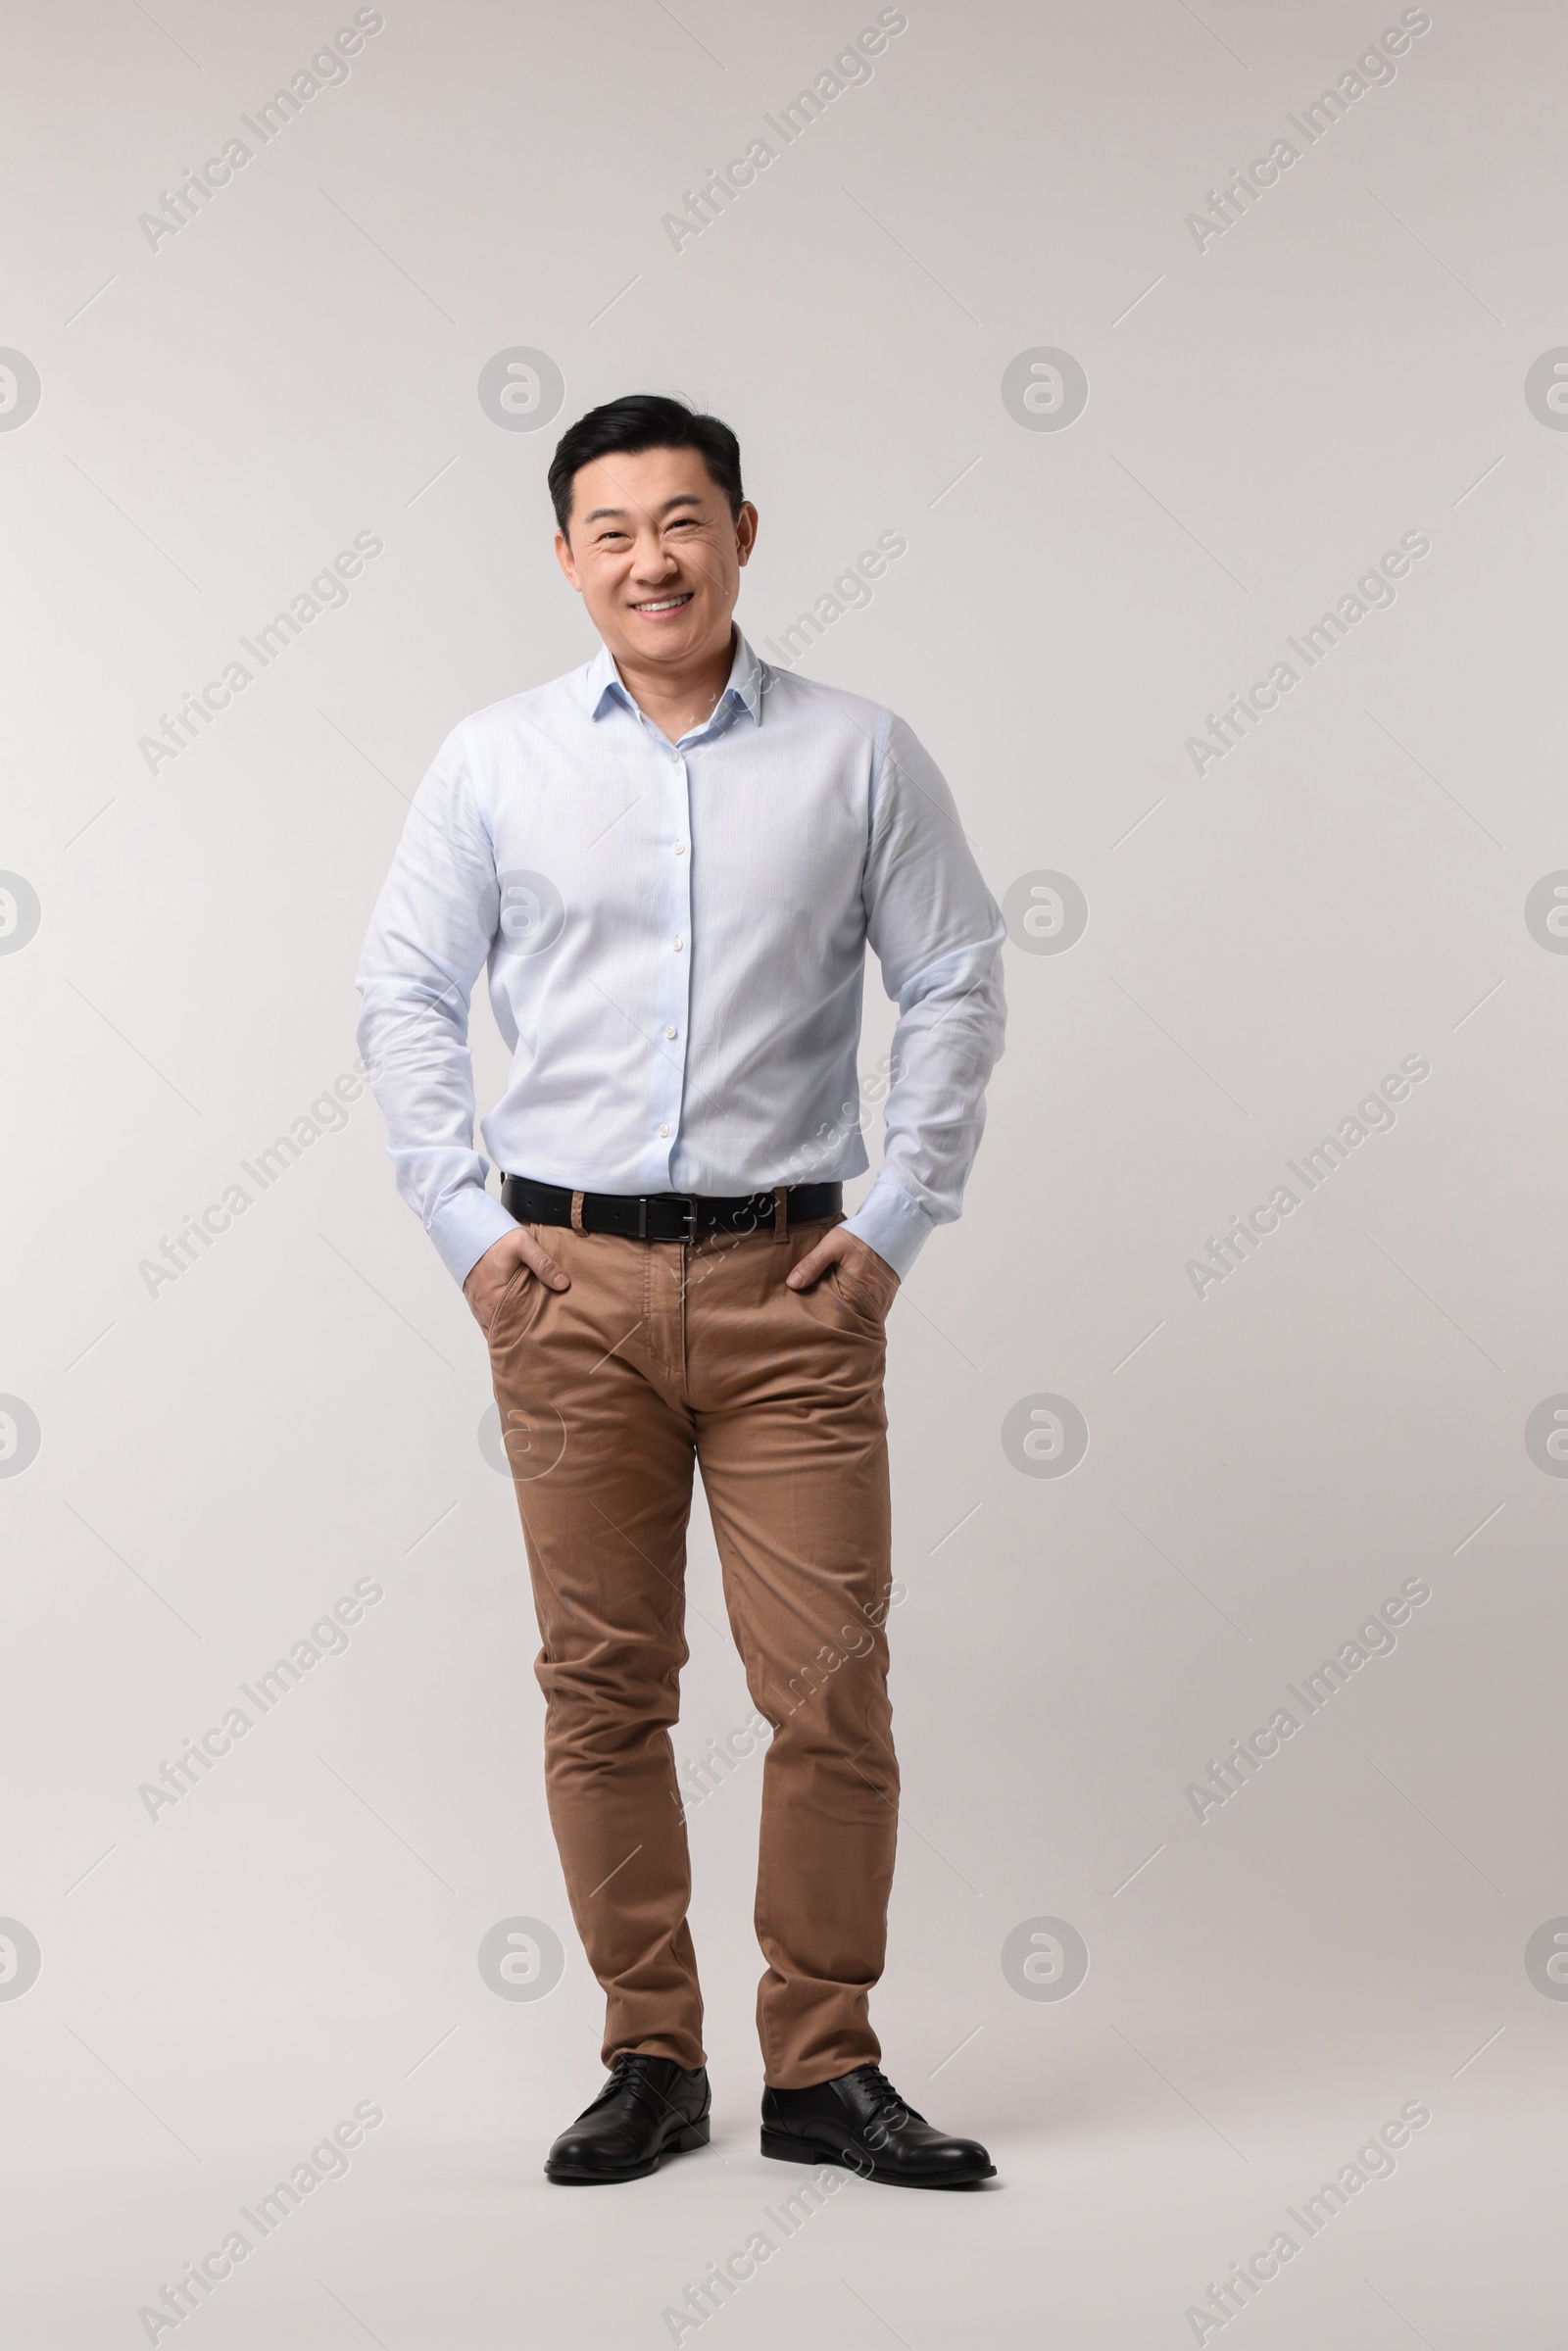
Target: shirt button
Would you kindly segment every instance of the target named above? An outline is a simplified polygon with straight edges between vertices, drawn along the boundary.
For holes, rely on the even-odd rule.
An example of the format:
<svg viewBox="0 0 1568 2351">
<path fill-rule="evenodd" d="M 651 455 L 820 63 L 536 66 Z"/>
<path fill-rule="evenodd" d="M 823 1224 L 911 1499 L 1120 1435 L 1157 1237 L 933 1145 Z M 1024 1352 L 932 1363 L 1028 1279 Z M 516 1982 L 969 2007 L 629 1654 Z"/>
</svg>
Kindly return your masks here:
<svg viewBox="0 0 1568 2351">
<path fill-rule="evenodd" d="M 675 952 L 680 952 L 683 947 L 683 941 L 681 937 L 677 936 L 673 941 L 673 948 Z"/>
<path fill-rule="evenodd" d="M 666 1123 L 662 1123 L 659 1129 L 659 1133 L 662 1138 L 667 1138 L 670 1132 L 670 1126 Z"/>
<path fill-rule="evenodd" d="M 678 857 L 684 855 L 686 845 L 682 842 L 677 842 L 674 846 L 674 854 Z"/>
<path fill-rule="evenodd" d="M 673 1025 L 667 1025 L 664 1030 L 664 1034 L 667 1040 L 674 1040 L 677 1035 L 677 1028 Z"/>
</svg>

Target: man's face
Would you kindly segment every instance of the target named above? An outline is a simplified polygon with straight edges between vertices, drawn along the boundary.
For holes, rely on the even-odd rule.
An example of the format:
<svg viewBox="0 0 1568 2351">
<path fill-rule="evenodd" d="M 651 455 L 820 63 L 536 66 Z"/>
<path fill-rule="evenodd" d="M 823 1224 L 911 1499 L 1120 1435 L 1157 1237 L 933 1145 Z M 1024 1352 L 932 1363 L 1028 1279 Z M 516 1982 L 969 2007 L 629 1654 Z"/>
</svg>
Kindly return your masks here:
<svg viewBox="0 0 1568 2351">
<path fill-rule="evenodd" d="M 556 553 L 567 577 L 582 594 L 590 616 L 613 656 L 637 668 L 667 664 L 673 670 L 727 649 L 741 567 L 749 561 L 757 526 L 757 511 L 747 501 L 736 517 L 697 450 L 658 448 L 634 454 L 615 453 L 582 466 L 574 477 L 568 535 L 557 530 Z"/>
</svg>

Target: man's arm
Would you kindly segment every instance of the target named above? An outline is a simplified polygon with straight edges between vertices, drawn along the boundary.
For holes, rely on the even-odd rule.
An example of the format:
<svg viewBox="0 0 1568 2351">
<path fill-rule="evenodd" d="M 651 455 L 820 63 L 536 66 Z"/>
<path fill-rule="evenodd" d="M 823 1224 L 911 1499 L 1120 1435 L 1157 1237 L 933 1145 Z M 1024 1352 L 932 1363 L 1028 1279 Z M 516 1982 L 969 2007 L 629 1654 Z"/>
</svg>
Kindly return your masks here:
<svg viewBox="0 0 1568 2351">
<path fill-rule="evenodd" d="M 356 981 L 364 1002 L 356 1035 L 386 1122 L 399 1191 L 416 1212 L 484 1329 L 516 1266 L 525 1261 L 554 1287 L 566 1287 L 566 1276 L 483 1187 L 489 1163 L 474 1148 L 474 1097 L 467 1022 L 472 988 L 489 953 L 499 914 L 499 891 L 490 836 L 476 800 L 461 728 L 450 736 L 418 789 L 369 927 Z"/>
<path fill-rule="evenodd" d="M 983 1129 L 985 1086 L 1002 1049 L 1004 1020 L 1001 953 L 1005 926 L 980 876 L 942 773 L 906 725 L 894 717 L 879 761 L 863 890 L 869 942 L 878 957 L 886 992 L 901 1007 L 892 1048 L 883 1166 L 861 1206 L 806 1259 L 791 1278 L 800 1287 L 818 1276 L 847 1244 L 861 1244 L 901 1279 L 937 1224 L 956 1218 Z M 889 1301 L 896 1284 L 879 1278 Z"/>
</svg>

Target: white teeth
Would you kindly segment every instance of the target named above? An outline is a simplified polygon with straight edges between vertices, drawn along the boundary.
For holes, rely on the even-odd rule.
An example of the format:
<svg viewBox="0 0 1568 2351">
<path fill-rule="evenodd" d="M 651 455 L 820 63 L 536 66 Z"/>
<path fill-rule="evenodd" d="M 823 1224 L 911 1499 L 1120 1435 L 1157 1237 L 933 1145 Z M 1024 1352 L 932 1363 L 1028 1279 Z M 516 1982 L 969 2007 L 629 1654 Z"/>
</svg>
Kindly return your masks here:
<svg viewBox="0 0 1568 2351">
<path fill-rule="evenodd" d="M 660 602 L 640 604 L 634 608 L 641 611 L 657 612 L 676 609 L 690 599 L 689 594 Z"/>
</svg>

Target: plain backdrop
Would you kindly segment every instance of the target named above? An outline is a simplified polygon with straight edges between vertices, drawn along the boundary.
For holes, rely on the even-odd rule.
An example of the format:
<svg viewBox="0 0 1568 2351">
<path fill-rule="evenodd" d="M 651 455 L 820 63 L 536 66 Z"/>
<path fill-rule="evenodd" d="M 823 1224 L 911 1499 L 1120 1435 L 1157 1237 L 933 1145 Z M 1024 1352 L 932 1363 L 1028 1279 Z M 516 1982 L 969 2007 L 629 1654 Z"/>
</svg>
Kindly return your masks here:
<svg viewBox="0 0 1568 2351">
<path fill-rule="evenodd" d="M 1549 6 L 1435 0 L 1389 74 L 1354 63 L 1401 15 L 1371 0 L 1120 0 L 1093 9 L 911 0 L 866 74 L 831 67 L 876 9 L 589 0 L 574 9 L 388 0 L 341 77 L 308 70 L 343 18 L 301 0 L 70 0 L 9 25 L 0 376 L 6 759 L 0 834 L 6 1279 L 0 1355 L 6 1821 L 0 1945 L 10 2339 L 23 2351 L 101 2351 L 173 2333 L 137 2314 L 237 2227 L 250 2254 L 180 2325 L 208 2347 L 486 2351 L 504 2345 L 1173 2345 L 1226 2335 L 1274 2351 L 1556 2344 L 1566 2004 L 1542 1955 L 1568 1907 L 1560 1762 L 1565 1484 L 1527 1420 L 1568 1388 L 1561 1078 L 1568 959 L 1529 894 L 1568 864 L 1558 704 L 1562 610 L 1562 107 L 1568 25 Z M 816 611 L 806 669 L 903 712 L 945 769 L 992 890 L 1013 909 L 1008 1039 L 963 1220 L 932 1240 L 893 1312 L 889 1376 L 899 1577 L 893 1690 L 906 1798 L 880 2024 L 889 2071 L 914 2105 L 992 2143 L 1002 2177 L 978 2196 L 916 2199 L 851 2181 L 790 2236 L 762 2214 L 805 2180 L 756 2149 L 755 1760 L 693 1812 L 694 1926 L 708 1994 L 715 2144 L 634 2188 L 564 2197 L 539 2175 L 547 2141 L 594 2092 L 601 1999 L 574 1941 L 541 1794 L 534 1632 L 513 1493 L 482 1447 L 487 1360 L 461 1296 L 395 1192 L 375 1104 L 309 1111 L 354 1064 L 355 958 L 413 790 L 460 715 L 587 660 L 597 644 L 550 551 L 545 467 L 569 417 L 634 389 L 678 393 L 734 424 L 762 524 L 738 614 L 757 645 Z M 682 1763 L 751 1715 L 700 1504 L 693 1525 Z M 1188 1792 L 1410 1579 L 1431 1595 L 1221 1806 Z M 565 1971 L 544 1998 L 500 1998 L 478 1961 L 491 1929 L 520 1918 L 562 1938 Z M 266 2240 L 240 2217 L 360 2103 L 384 2117 Z M 1409 2102 L 1432 2119 L 1311 2237 L 1288 2218 Z M 241 648 L 362 532 L 381 551 L 265 668 Z M 239 1694 L 366 1579 L 381 1595 L 265 1717 Z M 1311 1193 L 1288 1172 L 1408 1056 L 1430 1071 Z M 560 370 L 560 412 L 515 430 L 479 397 L 485 367 L 522 350 Z M 1428 549 L 1312 667 L 1288 650 L 1408 534 Z M 1089 1970 L 1065 1997 L 1033 1997 L 1014 1953 L 1047 1920 L 1082 1938 Z M 662 2314 L 759 2229 L 777 2250 L 699 2329 Z M 1088 1450 L 1060 1477 L 1003 1437 L 1028 1418 L 1046 1396 L 1083 1416 Z M 1223 2327 L 1186 2314 L 1282 2229 L 1299 2249 Z M 139 1792 L 237 1704 L 252 1726 L 174 1804 Z M 1219 1282 L 1188 1267 L 1282 1184 L 1299 1203 Z M 1188 745 L 1281 660 L 1299 677 L 1219 759 Z M 776 157 L 693 234 L 665 218 L 758 137 Z M 174 1280 L 143 1269 L 232 1184 L 252 1200 Z M 235 659 L 252 678 L 174 757 L 145 745 Z M 146 221 L 235 136 L 252 155 L 173 231 Z M 1210 197 L 1284 138 L 1299 156 L 1220 229 Z M 1088 925 L 1059 953 L 1029 891 L 1067 876 Z M 265 1192 L 241 1170 L 302 1118 L 323 1130 Z M 863 602 L 832 586 L 882 532 L 908 542 Z M 787 145 L 765 123 L 821 74 L 846 84 Z M 1063 425 L 1033 354 L 1079 367 L 1088 403 Z M 298 74 L 323 83 L 265 141 L 244 123 Z M 862 1069 L 875 1071 L 893 1017 L 871 973 Z M 505 1065 L 485 1009 L 473 1034 L 481 1103 Z"/>
</svg>

